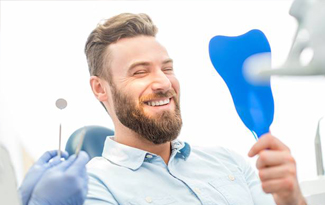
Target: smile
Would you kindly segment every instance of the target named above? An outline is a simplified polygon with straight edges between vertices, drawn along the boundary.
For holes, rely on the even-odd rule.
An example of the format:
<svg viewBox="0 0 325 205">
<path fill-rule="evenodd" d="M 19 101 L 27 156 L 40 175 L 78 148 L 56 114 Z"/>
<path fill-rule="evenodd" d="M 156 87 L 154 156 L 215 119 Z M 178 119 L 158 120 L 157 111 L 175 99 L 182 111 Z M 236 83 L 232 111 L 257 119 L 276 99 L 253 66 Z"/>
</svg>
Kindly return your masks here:
<svg viewBox="0 0 325 205">
<path fill-rule="evenodd" d="M 145 102 L 145 104 L 149 105 L 150 106 L 162 106 L 168 104 L 169 104 L 170 100 L 169 97 L 168 99 L 162 100 L 157 100 Z"/>
</svg>

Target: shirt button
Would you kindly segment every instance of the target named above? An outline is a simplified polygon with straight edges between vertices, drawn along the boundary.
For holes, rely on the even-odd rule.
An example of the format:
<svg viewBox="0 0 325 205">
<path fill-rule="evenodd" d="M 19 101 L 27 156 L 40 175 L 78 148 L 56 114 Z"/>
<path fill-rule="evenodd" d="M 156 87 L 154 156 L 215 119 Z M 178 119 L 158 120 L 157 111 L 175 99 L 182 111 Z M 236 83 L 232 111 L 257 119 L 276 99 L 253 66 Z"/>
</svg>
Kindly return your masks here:
<svg viewBox="0 0 325 205">
<path fill-rule="evenodd" d="M 236 178 L 232 175 L 228 175 L 229 180 L 234 181 L 235 179 Z"/>
<path fill-rule="evenodd" d="M 194 192 L 197 194 L 201 194 L 201 192 L 199 188 L 194 188 Z"/>
<path fill-rule="evenodd" d="M 154 156 L 151 155 L 147 155 L 146 158 L 152 158 Z"/>
<path fill-rule="evenodd" d="M 147 203 L 152 203 L 152 198 L 150 197 L 146 197 L 145 199 Z"/>
</svg>

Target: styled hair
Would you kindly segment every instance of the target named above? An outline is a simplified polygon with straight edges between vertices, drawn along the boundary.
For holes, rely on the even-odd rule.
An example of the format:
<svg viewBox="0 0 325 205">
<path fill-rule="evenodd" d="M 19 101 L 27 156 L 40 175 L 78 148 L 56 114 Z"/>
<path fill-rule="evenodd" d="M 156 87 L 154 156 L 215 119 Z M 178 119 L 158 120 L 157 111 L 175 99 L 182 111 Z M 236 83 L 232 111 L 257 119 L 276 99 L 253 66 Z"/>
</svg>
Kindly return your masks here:
<svg viewBox="0 0 325 205">
<path fill-rule="evenodd" d="M 155 37 L 158 30 L 156 26 L 153 23 L 151 19 L 147 14 L 142 14 L 123 13 L 112 17 L 106 20 L 102 23 L 97 25 L 97 27 L 92 31 L 87 40 L 85 47 L 85 52 L 87 59 L 89 70 L 91 76 L 95 76 L 103 78 L 113 85 L 112 78 L 110 70 L 110 61 L 111 61 L 109 52 L 107 48 L 111 44 L 116 42 L 121 39 L 126 38 L 130 38 L 140 36 L 142 35 L 147 36 L 151 36 Z"/>
</svg>

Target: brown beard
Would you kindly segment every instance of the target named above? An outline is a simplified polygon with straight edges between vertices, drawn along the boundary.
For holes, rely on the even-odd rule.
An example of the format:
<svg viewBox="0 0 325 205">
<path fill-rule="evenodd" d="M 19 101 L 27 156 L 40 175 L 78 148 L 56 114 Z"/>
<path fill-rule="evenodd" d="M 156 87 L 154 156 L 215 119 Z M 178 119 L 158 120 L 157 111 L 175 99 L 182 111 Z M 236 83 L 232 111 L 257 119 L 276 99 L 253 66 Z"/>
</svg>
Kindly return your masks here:
<svg viewBox="0 0 325 205">
<path fill-rule="evenodd" d="M 123 92 L 117 90 L 115 86 L 112 86 L 112 91 L 115 111 L 118 118 L 122 124 L 137 133 L 141 137 L 155 144 L 162 144 L 176 139 L 180 132 L 182 125 L 182 121 L 180 111 L 179 101 L 174 90 L 170 90 L 164 93 L 161 92 L 142 97 L 139 101 L 139 104 L 136 104 L 127 94 L 123 94 Z M 175 104 L 175 108 L 174 112 L 169 111 L 165 111 L 158 113 L 151 117 L 147 116 L 144 112 L 143 106 L 145 101 L 156 98 L 173 98 Z"/>
</svg>

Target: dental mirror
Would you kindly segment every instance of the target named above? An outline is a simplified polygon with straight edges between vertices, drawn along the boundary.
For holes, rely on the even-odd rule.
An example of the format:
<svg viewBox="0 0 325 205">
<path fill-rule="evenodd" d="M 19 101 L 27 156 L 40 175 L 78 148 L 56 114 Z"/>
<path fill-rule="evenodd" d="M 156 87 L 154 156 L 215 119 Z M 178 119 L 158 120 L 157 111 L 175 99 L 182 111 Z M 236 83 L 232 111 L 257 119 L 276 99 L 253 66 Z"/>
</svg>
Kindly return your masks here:
<svg viewBox="0 0 325 205">
<path fill-rule="evenodd" d="M 61 110 L 65 109 L 67 106 L 67 101 L 65 99 L 61 98 L 59 98 L 56 102 L 56 104 L 55 102 L 57 108 Z M 61 157 L 61 139 L 62 125 L 61 120 L 62 120 L 60 117 L 59 132 L 59 144 L 58 155 L 60 159 Z"/>
<path fill-rule="evenodd" d="M 274 102 L 270 84 L 270 76 L 262 81 L 264 82 L 252 82 L 245 77 L 244 64 L 246 59 L 257 54 L 269 54 L 269 60 L 263 63 L 269 63 L 268 67 L 271 67 L 270 62 L 271 50 L 267 39 L 262 31 L 254 29 L 242 35 L 236 36 L 216 36 L 211 39 L 209 45 L 209 53 L 211 61 L 215 69 L 224 80 L 231 94 L 237 113 L 244 124 L 253 134 L 256 139 L 265 133 L 269 132 L 269 128 L 273 120 L 274 112 Z"/>
</svg>

